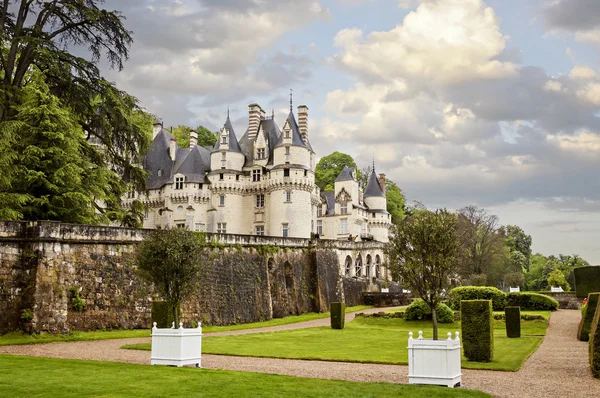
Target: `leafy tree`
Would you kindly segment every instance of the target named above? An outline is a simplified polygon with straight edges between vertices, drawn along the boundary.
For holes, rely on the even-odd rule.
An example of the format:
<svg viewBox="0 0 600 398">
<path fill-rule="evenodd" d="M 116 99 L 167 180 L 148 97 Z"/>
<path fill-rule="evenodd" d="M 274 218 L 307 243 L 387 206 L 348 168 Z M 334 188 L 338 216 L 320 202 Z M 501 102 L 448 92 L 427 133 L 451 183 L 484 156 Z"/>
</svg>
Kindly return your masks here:
<svg viewBox="0 0 600 398">
<path fill-rule="evenodd" d="M 392 228 L 391 238 L 387 251 L 390 258 L 390 266 L 393 272 L 401 277 L 402 281 L 409 286 L 414 295 L 424 300 L 431 310 L 433 323 L 433 332 L 434 340 L 438 340 L 438 325 L 436 311 L 437 306 L 441 303 L 443 291 L 451 289 L 451 279 L 457 271 L 456 267 L 460 249 L 460 243 L 457 216 L 443 209 L 435 212 L 423 211 L 407 218 Z"/>
<path fill-rule="evenodd" d="M 505 240 L 505 244 L 509 247 L 511 252 L 517 251 L 523 254 L 528 262 L 531 255 L 531 250 L 532 240 L 531 236 L 526 234 L 519 226 L 513 225 L 509 225 L 505 227 L 501 227 L 501 234 L 506 236 Z M 527 262 L 525 269 L 528 269 L 529 263 Z"/>
<path fill-rule="evenodd" d="M 147 210 L 147 206 L 139 200 L 132 201 L 130 209 L 124 214 L 120 221 L 121 227 L 136 228 L 142 228 L 143 224 L 144 217 Z"/>
<path fill-rule="evenodd" d="M 335 152 L 320 159 L 315 169 L 315 181 L 316 183 L 322 191 L 333 190 L 335 180 L 341 172 L 345 166 L 353 167 L 358 171 L 356 164 L 351 156 L 340 152 Z M 360 175 L 357 174 L 357 178 L 360 179 Z"/>
<path fill-rule="evenodd" d="M 526 286 L 528 290 L 537 291 L 543 290 L 546 285 L 546 278 L 543 277 L 543 270 L 547 262 L 547 258 L 540 253 L 536 253 L 531 256 L 530 260 L 529 271 L 525 273 L 525 280 Z"/>
<path fill-rule="evenodd" d="M 163 229 L 154 231 L 151 235 L 147 236 L 138 247 L 136 253 L 136 263 L 141 277 L 152 283 L 157 291 L 170 306 L 176 325 L 180 322 L 181 304 L 197 290 L 206 274 L 207 268 L 206 254 L 207 250 L 206 237 L 204 233 L 191 231 L 184 229 Z"/>
<path fill-rule="evenodd" d="M 567 281 L 564 274 L 558 269 L 554 269 L 549 275 L 547 279 L 547 282 L 549 286 L 559 286 L 563 288 L 563 290 L 568 291 L 570 290 L 570 286 Z"/>
<path fill-rule="evenodd" d="M 182 148 L 188 148 L 189 146 L 190 132 L 195 129 L 185 125 L 180 125 L 176 127 L 171 129 L 171 132 L 175 138 L 178 145 Z M 203 126 L 199 125 L 195 131 L 198 133 L 198 145 L 203 146 L 213 146 L 216 142 L 218 137 L 218 133 L 212 132 Z"/>
<path fill-rule="evenodd" d="M 519 251 L 511 251 L 509 257 L 509 265 L 510 271 L 515 272 L 522 272 L 528 268 L 528 261 L 526 257 Z"/>
<path fill-rule="evenodd" d="M 504 281 L 507 286 L 511 286 L 518 287 L 523 285 L 524 281 L 524 276 L 522 272 L 513 272 L 505 275 L 504 280 Z"/>
<path fill-rule="evenodd" d="M 142 156 L 148 146 L 151 127 L 150 117 L 140 108 L 137 100 L 101 77 L 97 65 L 103 56 L 111 65 L 120 69 L 128 55 L 128 48 L 132 41 L 131 35 L 123 26 L 121 13 L 100 9 L 101 0 L 4 0 L 0 6 L 0 34 L 2 38 L 0 50 L 0 147 L 7 150 L 0 155 L 0 165 L 19 155 L 17 142 L 26 140 L 26 133 L 14 127 L 20 122 L 19 114 L 30 97 L 28 92 L 24 92 L 28 85 L 40 85 L 36 75 L 42 74 L 50 95 L 58 99 L 57 107 L 62 108 L 79 127 L 81 134 L 88 140 L 87 144 L 64 146 L 70 150 L 77 147 L 87 168 L 96 172 L 86 177 L 86 184 L 95 178 L 94 187 L 103 187 L 101 191 L 82 193 L 78 200 L 92 204 L 108 218 L 108 214 L 122 211 L 120 196 L 131 186 L 140 191 L 145 188 L 145 174 L 140 165 Z M 2 213 L 12 219 L 19 218 L 19 206 L 24 205 L 25 192 L 14 192 L 18 176 L 27 175 L 32 176 L 35 170 L 20 169 L 18 164 L 3 170 L 3 176 L 0 180 L 0 204 L 9 204 L 9 208 Z M 88 47 L 91 60 L 86 59 L 69 50 L 74 47 Z"/>
<path fill-rule="evenodd" d="M 392 181 L 386 178 L 386 194 L 387 210 L 390 214 L 392 219 L 392 223 L 396 224 L 402 221 L 406 216 L 405 212 L 406 206 L 406 199 L 400 188 Z"/>
</svg>

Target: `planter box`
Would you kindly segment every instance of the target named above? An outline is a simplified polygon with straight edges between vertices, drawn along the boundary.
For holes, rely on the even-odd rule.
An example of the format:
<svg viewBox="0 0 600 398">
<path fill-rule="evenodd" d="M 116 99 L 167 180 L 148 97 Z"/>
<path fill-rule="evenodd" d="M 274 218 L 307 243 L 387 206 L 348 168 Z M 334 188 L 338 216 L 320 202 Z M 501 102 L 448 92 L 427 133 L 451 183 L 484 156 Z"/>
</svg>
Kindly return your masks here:
<svg viewBox="0 0 600 398">
<path fill-rule="evenodd" d="M 182 322 L 177 330 L 173 324 L 172 328 L 157 328 L 155 321 L 152 330 L 152 338 L 151 365 L 168 365 L 181 367 L 181 366 L 194 364 L 198 367 L 201 367 L 201 351 L 202 333 L 201 324 L 196 328 L 184 329 Z"/>
<path fill-rule="evenodd" d="M 409 333 L 408 345 L 409 379 L 409 384 L 422 384 L 441 385 L 452 387 L 461 384 L 461 349 L 459 337 L 459 333 L 457 331 L 454 340 L 448 332 L 448 338 L 444 340 L 423 339 L 421 330 L 417 339 L 413 339 L 413 332 Z"/>
<path fill-rule="evenodd" d="M 389 293 L 389 288 L 381 288 L 381 293 Z"/>
</svg>

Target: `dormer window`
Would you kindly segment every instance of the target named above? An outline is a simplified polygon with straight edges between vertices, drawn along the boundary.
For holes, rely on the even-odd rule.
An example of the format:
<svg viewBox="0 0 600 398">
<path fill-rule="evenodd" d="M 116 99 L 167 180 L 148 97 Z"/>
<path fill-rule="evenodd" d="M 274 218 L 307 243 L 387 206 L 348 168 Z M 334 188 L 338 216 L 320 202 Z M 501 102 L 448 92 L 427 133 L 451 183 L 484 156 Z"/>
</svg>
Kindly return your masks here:
<svg viewBox="0 0 600 398">
<path fill-rule="evenodd" d="M 341 214 L 347 214 L 348 212 L 347 204 L 346 203 L 342 203 L 344 204 L 341 204 L 340 208 L 341 212 Z"/>
<path fill-rule="evenodd" d="M 265 148 L 259 148 L 257 151 L 257 159 L 265 159 L 266 157 L 266 153 Z"/>
<path fill-rule="evenodd" d="M 291 147 L 287 146 L 285 148 L 285 155 L 290 155 L 290 148 Z"/>
<path fill-rule="evenodd" d="M 159 169 L 157 174 L 159 177 L 163 175 L 163 170 L 161 169 Z"/>
<path fill-rule="evenodd" d="M 176 190 L 180 190 L 183 189 L 184 185 L 184 177 L 176 177 L 175 180 L 175 188 Z"/>
<path fill-rule="evenodd" d="M 290 138 L 290 130 L 286 130 L 285 133 L 285 138 Z"/>
<path fill-rule="evenodd" d="M 223 136 L 222 137 L 222 144 L 226 145 L 227 143 L 227 136 L 225 135 Z"/>
<path fill-rule="evenodd" d="M 261 180 L 261 170 L 252 170 L 252 180 L 253 182 L 257 182 Z"/>
</svg>

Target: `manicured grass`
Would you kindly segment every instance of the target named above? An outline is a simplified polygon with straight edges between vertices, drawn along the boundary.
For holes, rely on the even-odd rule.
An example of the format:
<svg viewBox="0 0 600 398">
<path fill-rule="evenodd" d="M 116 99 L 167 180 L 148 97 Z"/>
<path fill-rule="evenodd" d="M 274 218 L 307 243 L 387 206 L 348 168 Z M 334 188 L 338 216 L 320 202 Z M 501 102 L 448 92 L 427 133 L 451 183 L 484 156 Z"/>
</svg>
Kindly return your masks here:
<svg viewBox="0 0 600 398">
<path fill-rule="evenodd" d="M 302 378 L 256 373 L 211 370 L 191 368 L 177 368 L 88 361 L 23 357 L 0 355 L 0 396 L 32 397 L 153 397 L 183 396 L 190 397 L 208 396 L 263 397 L 337 397 L 341 396 L 354 397 L 409 397 L 416 398 L 439 397 L 490 397 L 490 395 L 476 391 L 441 387 L 419 386 L 385 383 L 366 383 Z"/>
<path fill-rule="evenodd" d="M 75 331 L 68 335 L 56 335 L 47 333 L 30 335 L 14 332 L 0 336 L 0 346 L 9 345 L 37 344 L 55 342 L 81 341 L 149 337 L 152 332 L 148 329 L 135 329 L 133 330 L 97 331 L 89 332 L 81 332 Z M 278 318 L 263 322 L 258 322 L 225 326 L 211 326 L 203 327 L 203 333 L 239 330 L 268 327 L 301 322 L 329 317 L 329 312 L 324 313 L 310 313 L 282 318 Z M 371 308 L 371 306 L 355 306 L 346 308 L 346 313 L 360 311 Z"/>
<path fill-rule="evenodd" d="M 425 321 L 406 321 L 402 319 L 358 318 L 346 324 L 344 330 L 336 330 L 326 327 L 236 336 L 208 337 L 203 340 L 203 354 L 213 354 L 319 360 L 376 363 L 401 364 L 406 365 L 408 357 L 407 346 L 408 332 L 413 331 L 416 337 L 419 330 L 423 330 L 425 338 L 432 338 L 431 322 Z M 524 361 L 536 350 L 542 340 L 539 334 L 541 329 L 545 332 L 546 321 L 522 321 L 522 337 L 517 339 L 508 339 L 505 335 L 503 321 L 495 321 L 495 349 L 493 362 L 485 363 L 467 361 L 463 356 L 463 368 L 515 371 L 519 369 Z M 440 324 L 439 337 L 445 339 L 448 332 L 460 331 L 460 321 L 452 324 Z M 123 347 L 150 350 L 150 344 Z"/>
</svg>

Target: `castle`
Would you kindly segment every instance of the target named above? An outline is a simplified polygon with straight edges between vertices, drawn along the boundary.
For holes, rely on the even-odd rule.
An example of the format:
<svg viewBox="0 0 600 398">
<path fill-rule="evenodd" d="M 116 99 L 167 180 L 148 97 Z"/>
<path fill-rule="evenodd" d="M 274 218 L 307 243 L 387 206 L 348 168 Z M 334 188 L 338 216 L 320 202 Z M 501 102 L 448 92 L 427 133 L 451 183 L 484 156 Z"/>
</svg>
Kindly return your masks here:
<svg viewBox="0 0 600 398">
<path fill-rule="evenodd" d="M 138 196 L 148 208 L 144 220 L 144 228 L 176 227 L 222 234 L 263 235 L 276 237 L 338 239 L 387 241 L 391 218 L 386 209 L 385 175 L 377 176 L 373 169 L 364 194 L 360 189 L 354 168 L 345 167 L 336 179 L 334 191 L 321 192 L 315 181 L 315 153 L 309 141 L 308 126 L 308 107 L 303 105 L 297 107 L 298 118 L 297 122 L 292 108 L 281 130 L 272 116 L 268 117 L 258 104 L 250 104 L 249 109 L 248 128 L 239 141 L 228 115 L 214 147 L 198 146 L 197 132 L 190 132 L 190 148 L 180 148 L 172 135 L 159 124 L 154 125 L 152 144 L 144 160 L 144 167 L 147 172 L 147 193 Z M 125 201 L 126 205 L 131 203 L 138 194 L 130 193 Z"/>
</svg>

